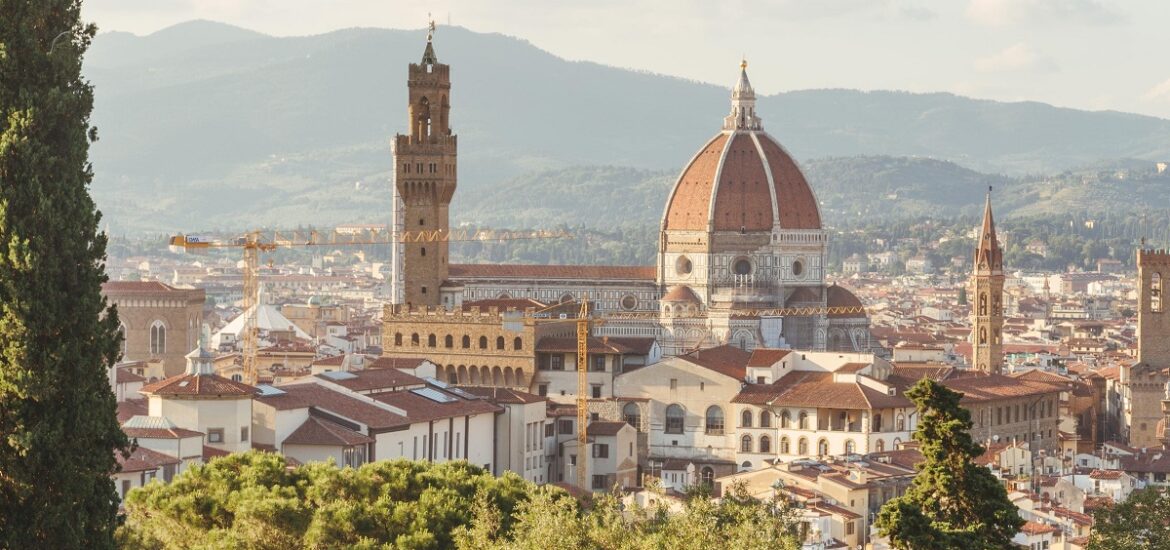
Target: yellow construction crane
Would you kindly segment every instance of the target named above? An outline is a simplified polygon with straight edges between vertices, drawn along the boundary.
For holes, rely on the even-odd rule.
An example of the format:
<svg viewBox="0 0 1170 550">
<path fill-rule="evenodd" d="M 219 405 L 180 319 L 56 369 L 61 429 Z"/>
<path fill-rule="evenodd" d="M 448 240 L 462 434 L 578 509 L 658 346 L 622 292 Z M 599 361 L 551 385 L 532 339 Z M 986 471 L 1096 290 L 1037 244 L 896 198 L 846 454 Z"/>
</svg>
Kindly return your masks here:
<svg viewBox="0 0 1170 550">
<path fill-rule="evenodd" d="M 261 253 L 271 252 L 279 248 L 289 248 L 319 246 L 354 246 L 392 244 L 400 242 L 474 241 L 478 242 L 563 238 L 570 235 L 561 231 L 449 231 L 443 230 L 394 232 L 372 229 L 356 232 L 282 231 L 265 232 L 254 230 L 233 239 L 223 240 L 201 235 L 176 235 L 170 238 L 169 247 L 176 252 L 198 252 L 213 249 L 242 249 L 244 262 L 243 273 L 243 306 L 244 324 L 241 338 L 241 351 L 245 382 L 254 385 L 258 382 L 256 359 L 258 348 L 258 337 L 256 323 L 256 309 L 259 304 L 259 257 Z"/>
<path fill-rule="evenodd" d="M 576 475 L 579 487 L 587 491 L 591 490 L 591 486 L 586 485 L 586 452 L 588 416 L 586 391 L 588 387 L 587 372 L 587 348 L 589 332 L 589 312 L 587 296 L 581 303 L 576 325 L 578 385 L 577 392 L 578 452 L 578 458 L 576 468 Z"/>
</svg>

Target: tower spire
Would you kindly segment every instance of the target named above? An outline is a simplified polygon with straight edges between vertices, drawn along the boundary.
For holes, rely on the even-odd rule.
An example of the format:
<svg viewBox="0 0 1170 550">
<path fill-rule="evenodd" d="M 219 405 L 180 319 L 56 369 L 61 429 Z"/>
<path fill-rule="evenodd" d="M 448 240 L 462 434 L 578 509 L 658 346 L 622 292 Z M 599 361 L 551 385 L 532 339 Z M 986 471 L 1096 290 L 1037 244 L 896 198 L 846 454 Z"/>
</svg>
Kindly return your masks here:
<svg viewBox="0 0 1170 550">
<path fill-rule="evenodd" d="M 738 80 L 732 91 L 731 98 L 731 112 L 724 120 L 723 130 L 727 131 L 744 130 L 762 130 L 762 121 L 755 113 L 755 106 L 756 96 L 746 73 L 747 61 L 743 58 L 740 65 L 741 72 Z"/>
<path fill-rule="evenodd" d="M 1002 271 L 1002 252 L 999 246 L 995 227 L 991 201 L 992 186 L 989 186 L 986 197 L 983 221 L 975 257 L 975 267 L 977 271 Z"/>
<path fill-rule="evenodd" d="M 433 17 L 429 23 L 427 37 L 427 43 L 422 58 L 421 65 L 434 65 L 438 63 L 437 56 L 434 51 L 432 42 L 436 27 Z"/>
</svg>

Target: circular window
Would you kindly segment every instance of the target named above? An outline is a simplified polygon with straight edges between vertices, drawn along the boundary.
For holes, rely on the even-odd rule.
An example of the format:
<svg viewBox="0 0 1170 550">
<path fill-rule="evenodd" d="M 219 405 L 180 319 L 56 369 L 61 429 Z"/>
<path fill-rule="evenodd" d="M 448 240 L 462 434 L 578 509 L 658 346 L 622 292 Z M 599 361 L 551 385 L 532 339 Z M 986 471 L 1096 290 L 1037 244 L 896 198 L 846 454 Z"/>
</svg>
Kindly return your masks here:
<svg viewBox="0 0 1170 550">
<path fill-rule="evenodd" d="M 505 292 L 498 295 L 497 299 L 504 300 L 508 300 L 512 298 L 509 294 Z"/>
<path fill-rule="evenodd" d="M 792 264 L 792 271 L 793 275 L 798 277 L 802 275 L 804 270 L 803 266 L 803 262 L 800 260 L 795 260 Z"/>
<path fill-rule="evenodd" d="M 679 275 L 686 275 L 691 273 L 692 269 L 692 262 L 685 256 L 680 256 L 676 262 L 676 273 Z"/>
<path fill-rule="evenodd" d="M 751 273 L 752 269 L 752 265 L 749 259 L 744 258 L 740 258 L 735 261 L 733 265 L 733 272 L 737 275 L 747 275 Z"/>
<path fill-rule="evenodd" d="M 569 293 L 565 293 L 560 299 L 560 302 L 563 303 L 572 302 L 574 299 L 573 295 Z"/>
<path fill-rule="evenodd" d="M 621 307 L 626 310 L 633 310 L 637 307 L 638 303 L 637 298 L 633 295 L 629 294 L 624 296 L 621 300 Z"/>
</svg>

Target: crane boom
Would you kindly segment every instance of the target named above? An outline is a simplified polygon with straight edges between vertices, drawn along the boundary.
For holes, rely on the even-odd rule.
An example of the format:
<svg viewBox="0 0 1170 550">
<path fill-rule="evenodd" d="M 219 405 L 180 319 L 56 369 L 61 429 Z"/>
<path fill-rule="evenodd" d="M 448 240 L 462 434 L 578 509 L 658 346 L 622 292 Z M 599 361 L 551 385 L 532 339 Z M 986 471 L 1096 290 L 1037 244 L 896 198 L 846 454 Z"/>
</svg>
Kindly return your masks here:
<svg viewBox="0 0 1170 550">
<path fill-rule="evenodd" d="M 170 250 L 178 252 L 198 252 L 210 249 L 243 249 L 243 307 L 244 323 L 240 340 L 245 383 L 255 385 L 258 381 L 257 356 L 259 340 L 255 309 L 259 306 L 259 254 L 277 249 L 316 246 L 354 246 L 388 244 L 400 242 L 475 241 L 479 242 L 563 238 L 571 236 L 565 231 L 512 231 L 468 230 L 448 231 L 444 230 L 426 231 L 381 231 L 372 229 L 355 233 L 332 231 L 323 233 L 315 230 L 277 231 L 265 232 L 254 230 L 232 239 L 222 240 L 203 235 L 174 235 L 169 241 Z"/>
</svg>

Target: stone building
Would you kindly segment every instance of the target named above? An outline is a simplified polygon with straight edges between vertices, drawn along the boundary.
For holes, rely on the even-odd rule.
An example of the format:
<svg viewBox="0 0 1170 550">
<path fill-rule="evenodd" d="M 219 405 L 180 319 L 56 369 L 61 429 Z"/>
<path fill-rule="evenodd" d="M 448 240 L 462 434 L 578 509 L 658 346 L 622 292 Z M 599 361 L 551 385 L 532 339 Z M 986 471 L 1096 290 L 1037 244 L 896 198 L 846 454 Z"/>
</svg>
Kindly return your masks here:
<svg viewBox="0 0 1170 550">
<path fill-rule="evenodd" d="M 1137 363 L 1122 365 L 1120 371 L 1120 432 L 1125 435 L 1129 445 L 1134 448 L 1159 447 L 1164 439 L 1170 440 L 1170 434 L 1166 434 L 1162 406 L 1170 379 L 1170 318 L 1164 293 L 1165 280 L 1170 274 L 1170 251 L 1142 249 L 1137 250 L 1138 286 L 1138 326 Z"/>
<path fill-rule="evenodd" d="M 202 324 L 202 316 L 205 294 L 203 289 L 178 289 L 156 281 L 113 281 L 102 284 L 102 292 L 110 304 L 116 305 L 124 337 L 122 361 L 161 361 L 166 377 L 182 373 L 186 366 L 186 355 L 196 348 Z"/>
<path fill-rule="evenodd" d="M 588 300 L 598 314 L 637 314 L 610 319 L 596 330 L 595 336 L 655 338 L 666 357 L 727 343 L 748 351 L 760 347 L 797 347 L 816 350 L 863 351 L 871 348 L 868 319 L 860 301 L 846 288 L 825 284 L 824 266 L 828 233 L 823 227 L 816 195 L 790 154 L 764 130 L 744 62 L 731 96 L 731 112 L 723 120 L 722 129 L 704 144 L 679 175 L 665 205 L 655 266 L 451 265 L 445 243 L 413 241 L 397 245 L 392 258 L 392 301 L 400 306 L 436 306 L 458 312 L 466 301 L 531 299 L 547 304 Z M 410 134 L 395 137 L 395 227 L 397 231 L 445 232 L 449 229 L 448 206 L 456 187 L 455 138 L 449 126 L 450 66 L 439 63 L 429 37 L 421 63 L 409 65 Z M 797 315 L 791 308 L 811 308 Z M 830 315 L 824 307 L 837 307 Z M 385 350 L 395 346 L 384 340 Z"/>
</svg>

